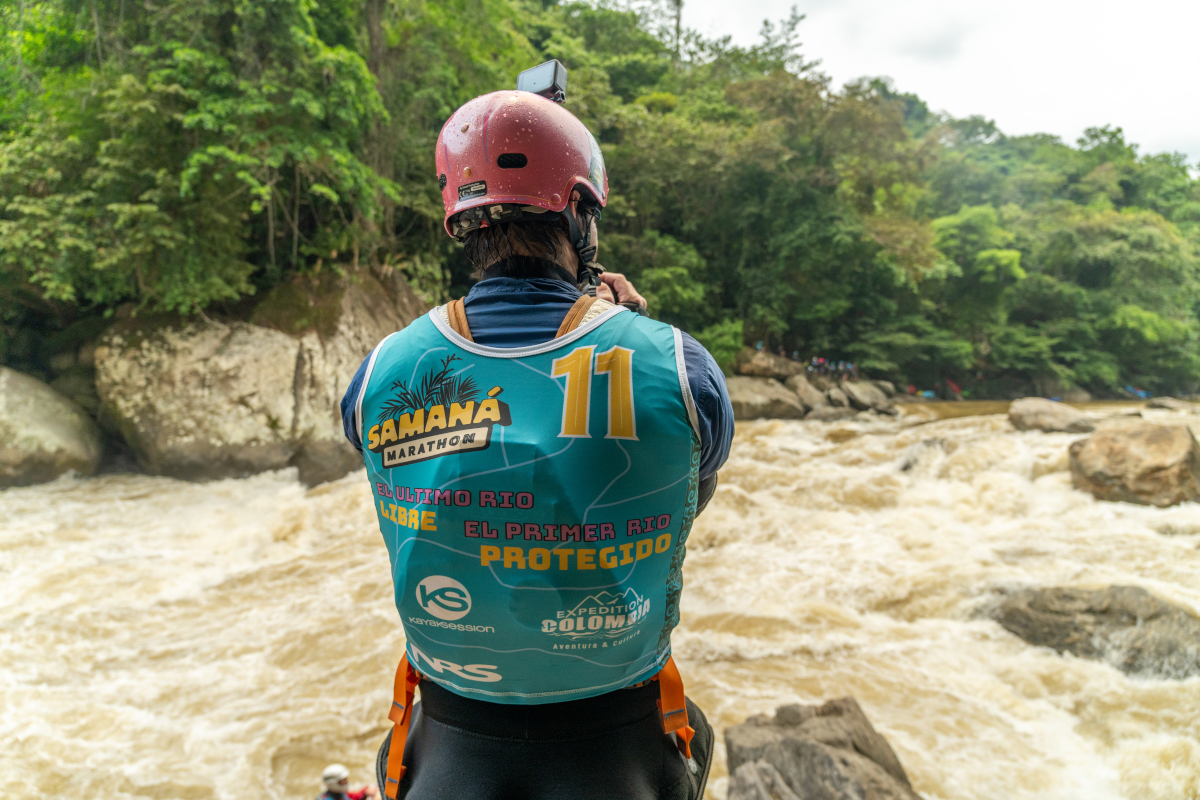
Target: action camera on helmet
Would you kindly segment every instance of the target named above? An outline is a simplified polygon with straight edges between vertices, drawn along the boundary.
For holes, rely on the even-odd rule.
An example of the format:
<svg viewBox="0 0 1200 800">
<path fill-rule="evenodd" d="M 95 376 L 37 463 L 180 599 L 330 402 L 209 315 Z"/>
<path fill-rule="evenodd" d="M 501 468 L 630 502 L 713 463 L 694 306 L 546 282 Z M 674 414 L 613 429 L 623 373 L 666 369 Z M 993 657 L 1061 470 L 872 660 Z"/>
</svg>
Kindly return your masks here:
<svg viewBox="0 0 1200 800">
<path fill-rule="evenodd" d="M 517 80 L 516 89 L 520 91 L 525 91 L 542 96 L 559 103 L 564 102 L 567 79 L 567 69 L 558 60 L 551 60 L 520 73 Z"/>
</svg>

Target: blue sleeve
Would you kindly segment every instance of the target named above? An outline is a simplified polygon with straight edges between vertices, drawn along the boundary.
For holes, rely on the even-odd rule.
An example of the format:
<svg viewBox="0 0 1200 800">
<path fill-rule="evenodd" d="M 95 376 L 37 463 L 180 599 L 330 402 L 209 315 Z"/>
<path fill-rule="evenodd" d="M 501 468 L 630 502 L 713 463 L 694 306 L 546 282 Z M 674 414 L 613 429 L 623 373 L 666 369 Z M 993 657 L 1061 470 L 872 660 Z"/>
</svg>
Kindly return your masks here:
<svg viewBox="0 0 1200 800">
<path fill-rule="evenodd" d="M 688 382 L 697 411 L 701 442 L 701 461 L 699 469 L 700 478 L 708 478 L 717 472 L 728 458 L 734 431 L 733 413 L 723 373 L 707 350 L 689 334 L 682 333 L 683 353 Z"/>
<path fill-rule="evenodd" d="M 362 450 L 362 444 L 359 434 L 356 419 L 356 412 L 357 400 L 362 387 L 370 357 L 368 354 L 356 372 L 340 403 L 341 412 L 344 434 L 352 446 L 361 454 Z"/>
</svg>

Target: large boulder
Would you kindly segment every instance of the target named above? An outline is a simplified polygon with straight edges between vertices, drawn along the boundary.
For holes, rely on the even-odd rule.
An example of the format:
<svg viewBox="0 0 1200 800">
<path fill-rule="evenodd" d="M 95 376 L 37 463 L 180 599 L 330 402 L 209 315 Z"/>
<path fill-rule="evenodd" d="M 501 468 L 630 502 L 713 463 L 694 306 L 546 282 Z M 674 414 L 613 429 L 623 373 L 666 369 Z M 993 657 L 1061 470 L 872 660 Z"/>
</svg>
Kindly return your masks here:
<svg viewBox="0 0 1200 800">
<path fill-rule="evenodd" d="M 805 407 L 809 410 L 828 405 L 828 400 L 824 392 L 813 385 L 804 374 L 799 374 L 789 377 L 785 382 L 785 386 L 796 394 Z"/>
<path fill-rule="evenodd" d="M 851 408 L 850 402 L 846 394 L 841 388 L 834 386 L 827 390 L 826 395 L 830 405 L 839 408 Z"/>
<path fill-rule="evenodd" d="M 768 352 L 746 347 L 739 351 L 735 359 L 734 372 L 739 375 L 772 378 L 782 381 L 794 375 L 804 374 L 805 364 L 774 355 Z"/>
<path fill-rule="evenodd" d="M 872 410 L 885 411 L 891 408 L 891 404 L 888 400 L 888 396 L 878 387 L 871 382 L 863 381 L 849 381 L 843 383 L 841 388 L 853 407 L 863 410 Z"/>
<path fill-rule="evenodd" d="M 1037 397 L 1028 397 L 1011 402 L 1008 414 L 1010 422 L 1020 431 L 1037 430 L 1048 432 L 1088 433 L 1094 430 L 1096 426 L 1093 420 L 1081 412 L 1065 404 Z"/>
<path fill-rule="evenodd" d="M 106 417 L 114 423 L 147 472 L 193 480 L 238 476 L 287 466 L 297 449 L 291 437 L 295 403 L 293 387 L 299 343 L 286 334 L 241 322 L 229 323 L 158 324 L 120 326 L 105 337 L 97 351 L 97 387 Z"/>
<path fill-rule="evenodd" d="M 727 728 L 725 733 L 728 767 L 731 777 L 727 800 L 919 800 L 899 760 L 886 739 L 875 730 L 853 697 L 845 697 L 817 706 L 794 705 L 779 707 L 772 720 L 763 715 L 752 717 L 741 725 Z"/>
<path fill-rule="evenodd" d="M 776 380 L 769 378 L 734 376 L 727 379 L 727 387 L 734 413 L 735 420 L 745 420 L 765 418 L 790 419 L 799 419 L 805 416 L 805 408 L 796 395 Z"/>
<path fill-rule="evenodd" d="M 1004 628 L 1033 645 L 1049 647 L 1060 653 L 1070 653 L 1078 657 L 1106 661 L 1127 673 L 1170 678 L 1186 678 L 1200 674 L 1200 619 L 1182 607 L 1165 602 L 1139 587 L 1115 586 L 1097 590 L 1061 587 L 1028 589 L 1008 594 L 993 615 Z"/>
<path fill-rule="evenodd" d="M 1102 500 L 1120 501 L 1165 507 L 1188 501 L 1200 500 L 1200 447 L 1187 426 L 1135 423 L 1103 430 L 1086 439 L 1075 442 L 1069 448 L 1070 466 L 1074 486 Z"/>
<path fill-rule="evenodd" d="M 270 293 L 247 322 L 188 322 L 160 319 L 122 321 L 106 334 L 95 351 L 96 383 L 104 419 L 119 431 L 147 472 L 194 480 L 233 477 L 296 465 L 303 481 L 311 485 L 339 477 L 361 465 L 361 459 L 343 439 L 338 403 L 358 366 L 379 340 L 410 323 L 425 307 L 400 280 L 389 274 L 381 277 L 363 271 L 341 280 L 332 275 L 318 282 L 286 284 Z"/>
<path fill-rule="evenodd" d="M 100 433 L 92 419 L 78 406 L 37 379 L 5 367 L 0 367 L 0 487 L 30 485 L 51 480 L 71 470 L 88 476 L 95 472 L 102 452 Z"/>
</svg>

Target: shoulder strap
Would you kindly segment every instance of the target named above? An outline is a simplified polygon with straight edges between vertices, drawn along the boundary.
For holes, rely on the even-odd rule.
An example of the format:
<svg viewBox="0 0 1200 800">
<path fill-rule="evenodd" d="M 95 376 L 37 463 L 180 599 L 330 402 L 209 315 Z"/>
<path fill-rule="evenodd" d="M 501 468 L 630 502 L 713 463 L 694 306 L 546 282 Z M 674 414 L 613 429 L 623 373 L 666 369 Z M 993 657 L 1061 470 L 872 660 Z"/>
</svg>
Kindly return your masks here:
<svg viewBox="0 0 1200 800">
<path fill-rule="evenodd" d="M 452 301 L 446 305 L 449 326 L 461 336 L 469 341 L 474 341 L 469 326 L 465 312 L 464 302 L 462 298 Z"/>
<path fill-rule="evenodd" d="M 577 328 L 582 323 L 583 319 L 597 298 L 584 294 L 573 305 L 563 320 L 554 338 L 561 337 Z"/>
<path fill-rule="evenodd" d="M 618 306 L 608 301 L 584 295 L 572 306 L 556 334 L 556 339 L 590 322 L 597 317 Z"/>
</svg>

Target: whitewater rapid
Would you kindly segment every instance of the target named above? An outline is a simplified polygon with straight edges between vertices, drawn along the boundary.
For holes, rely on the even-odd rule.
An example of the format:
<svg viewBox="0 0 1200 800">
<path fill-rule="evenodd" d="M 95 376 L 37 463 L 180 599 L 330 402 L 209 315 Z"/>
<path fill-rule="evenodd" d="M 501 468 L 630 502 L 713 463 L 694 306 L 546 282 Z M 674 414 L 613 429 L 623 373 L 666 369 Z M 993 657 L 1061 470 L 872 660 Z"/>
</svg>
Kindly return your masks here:
<svg viewBox="0 0 1200 800">
<path fill-rule="evenodd" d="M 921 408 L 899 420 L 741 423 L 717 494 L 688 541 L 682 623 L 673 644 L 688 689 L 719 729 L 787 702 L 813 702 L 852 693 L 896 750 L 916 789 L 928 799 L 1195 800 L 1200 797 L 1200 677 L 1181 682 L 1129 677 L 1107 665 L 1027 646 L 985 616 L 1000 591 L 1021 586 L 1139 586 L 1200 614 L 1200 505 L 1158 509 L 1097 501 L 1071 488 L 1065 449 L 1078 435 L 1017 432 L 999 415 L 931 421 Z M 385 732 L 392 676 L 403 646 L 383 548 L 362 474 L 307 491 L 291 470 L 199 485 L 143 476 L 109 476 L 0 492 L 0 796 L 249 800 L 315 797 L 323 765 L 341 760 L 359 781 L 371 780 L 374 753 Z M 709 797 L 725 796 L 724 752 L 718 751 Z M 1146 411 L 1147 419 L 1200 422 L 1169 411 Z M 1096 408 L 1098 418 L 1122 409 Z"/>
</svg>

